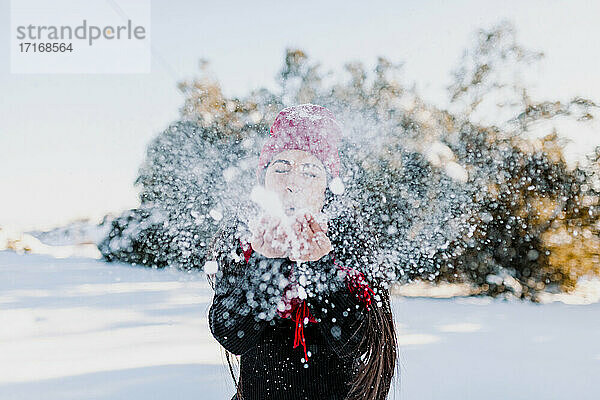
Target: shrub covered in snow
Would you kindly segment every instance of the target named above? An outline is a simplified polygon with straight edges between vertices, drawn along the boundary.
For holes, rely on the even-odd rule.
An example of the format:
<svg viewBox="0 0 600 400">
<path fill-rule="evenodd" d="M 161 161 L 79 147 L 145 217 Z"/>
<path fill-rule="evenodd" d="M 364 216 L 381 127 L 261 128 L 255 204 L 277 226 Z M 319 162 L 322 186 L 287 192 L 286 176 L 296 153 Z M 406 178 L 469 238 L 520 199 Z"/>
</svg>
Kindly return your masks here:
<svg viewBox="0 0 600 400">
<path fill-rule="evenodd" d="M 128 211 L 114 221 L 112 230 L 100 248 L 106 260 L 120 260 L 158 267 L 172 264 L 183 268 L 202 268 L 206 248 L 221 219 L 247 200 L 256 180 L 255 173 L 261 146 L 278 111 L 292 104 L 311 103 L 329 107 L 345 130 L 341 150 L 343 194 L 334 195 L 337 200 L 358 205 L 376 231 L 379 242 L 379 262 L 385 269 L 364 265 L 363 272 L 368 276 L 385 273 L 387 279 L 404 282 L 418 279 L 475 283 L 485 293 L 493 295 L 508 291 L 520 297 L 536 299 L 536 293 L 551 286 L 567 290 L 582 275 L 600 272 L 599 244 L 600 196 L 595 183 L 599 173 L 589 166 L 567 167 L 560 138 L 548 123 L 558 116 L 582 123 L 591 119 L 598 106 L 586 99 L 535 102 L 511 72 L 542 56 L 517 45 L 511 25 L 502 25 L 478 33 L 475 44 L 456 71 L 455 82 L 450 88 L 450 106 L 444 110 L 426 102 L 410 85 L 402 82 L 401 67 L 381 57 L 372 72 L 359 63 L 346 64 L 346 73 L 334 80 L 300 50 L 288 49 L 275 91 L 260 89 L 242 98 L 227 98 L 208 75 L 178 84 L 185 98 L 180 120 L 173 123 L 150 144 L 136 183 L 141 188 L 141 209 Z M 528 135 L 532 128 L 548 130 L 541 139 Z"/>
</svg>

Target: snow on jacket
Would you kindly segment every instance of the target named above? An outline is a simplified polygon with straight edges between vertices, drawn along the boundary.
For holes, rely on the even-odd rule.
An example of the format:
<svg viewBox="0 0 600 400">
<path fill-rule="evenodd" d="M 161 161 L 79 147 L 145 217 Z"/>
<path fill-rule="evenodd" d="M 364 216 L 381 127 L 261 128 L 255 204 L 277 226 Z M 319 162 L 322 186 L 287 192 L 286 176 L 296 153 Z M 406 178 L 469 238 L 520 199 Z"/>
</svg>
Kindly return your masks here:
<svg viewBox="0 0 600 400">
<path fill-rule="evenodd" d="M 244 234 L 243 223 L 236 218 L 226 223 L 216 240 L 217 245 L 210 256 L 220 264 L 215 283 L 215 294 L 209 312 L 209 325 L 214 338 L 228 351 L 240 357 L 240 382 L 244 399 L 343 399 L 348 391 L 354 368 L 365 350 L 360 348 L 361 341 L 367 330 L 365 317 L 377 296 L 357 267 L 362 264 L 374 262 L 373 236 L 363 230 L 358 223 L 347 215 L 330 220 L 328 233 L 334 250 L 317 261 L 298 264 L 285 258 L 267 258 L 252 250 Z M 299 281 L 306 292 L 305 298 L 296 298 L 286 301 L 285 292 Z M 293 307 L 290 311 L 281 308 L 287 302 Z M 303 279 L 302 275 L 309 275 L 308 279 Z"/>
</svg>

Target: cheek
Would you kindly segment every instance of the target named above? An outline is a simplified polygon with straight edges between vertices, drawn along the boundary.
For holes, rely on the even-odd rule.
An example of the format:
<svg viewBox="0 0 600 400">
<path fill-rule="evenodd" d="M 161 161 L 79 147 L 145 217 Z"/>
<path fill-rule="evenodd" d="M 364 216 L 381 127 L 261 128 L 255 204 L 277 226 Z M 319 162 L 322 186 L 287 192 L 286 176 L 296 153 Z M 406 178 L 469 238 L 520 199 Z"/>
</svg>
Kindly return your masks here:
<svg viewBox="0 0 600 400">
<path fill-rule="evenodd" d="M 324 190 L 324 188 L 319 185 L 312 185 L 308 187 L 307 191 L 311 197 L 316 197 L 320 198 L 323 194 Z"/>
<path fill-rule="evenodd" d="M 272 191 L 278 192 L 282 191 L 285 187 L 285 174 L 280 174 L 273 173 L 265 175 L 265 188 Z"/>
<path fill-rule="evenodd" d="M 325 178 L 321 178 L 312 185 L 315 187 L 315 191 L 321 196 L 324 197 L 324 195 L 327 185 L 327 179 Z"/>
<path fill-rule="evenodd" d="M 314 182 L 309 186 L 307 191 L 310 197 L 309 200 L 310 202 L 315 204 L 322 203 L 325 197 L 326 181 L 320 181 Z"/>
<path fill-rule="evenodd" d="M 265 187 L 272 185 L 274 178 L 274 174 L 267 170 L 265 174 L 265 176 L 264 183 Z"/>
</svg>

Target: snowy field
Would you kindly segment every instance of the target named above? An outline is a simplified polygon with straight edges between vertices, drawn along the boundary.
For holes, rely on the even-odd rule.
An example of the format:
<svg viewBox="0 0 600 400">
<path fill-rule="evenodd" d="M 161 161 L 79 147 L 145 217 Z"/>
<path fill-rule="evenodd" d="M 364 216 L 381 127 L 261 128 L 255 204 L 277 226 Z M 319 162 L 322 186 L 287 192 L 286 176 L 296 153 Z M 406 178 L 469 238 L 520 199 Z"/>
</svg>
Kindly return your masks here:
<svg viewBox="0 0 600 400">
<path fill-rule="evenodd" d="M 0 399 L 62 400 L 75 399 L 217 399 L 230 400 L 234 389 L 224 358 L 207 325 L 207 314 L 212 292 L 203 274 L 168 270 L 154 270 L 81 258 L 57 259 L 42 255 L 24 255 L 3 251 L 0 255 Z M 573 305 L 557 302 L 541 305 L 484 298 L 433 299 L 397 296 L 392 300 L 400 345 L 400 376 L 389 399 L 428 400 L 600 399 L 600 303 Z"/>
</svg>

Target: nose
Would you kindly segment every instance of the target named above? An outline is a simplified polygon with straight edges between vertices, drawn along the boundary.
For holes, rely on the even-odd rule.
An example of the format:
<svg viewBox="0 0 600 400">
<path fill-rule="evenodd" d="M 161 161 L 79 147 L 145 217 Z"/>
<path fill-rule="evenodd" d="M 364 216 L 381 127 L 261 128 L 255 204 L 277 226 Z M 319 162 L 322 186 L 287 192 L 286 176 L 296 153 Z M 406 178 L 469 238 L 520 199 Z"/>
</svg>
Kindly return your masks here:
<svg viewBox="0 0 600 400">
<path fill-rule="evenodd" d="M 295 175 L 296 174 L 290 173 L 289 173 L 284 182 L 285 190 L 286 194 L 294 193 L 296 192 Z"/>
<path fill-rule="evenodd" d="M 301 192 L 302 185 L 297 182 L 293 180 L 290 180 L 290 181 L 286 183 L 285 188 L 286 193 L 291 194 L 297 194 Z"/>
<path fill-rule="evenodd" d="M 297 172 L 292 170 L 286 178 L 285 183 L 285 192 L 288 194 L 297 194 L 301 192 L 302 184 L 301 179 L 303 178 Z"/>
</svg>

